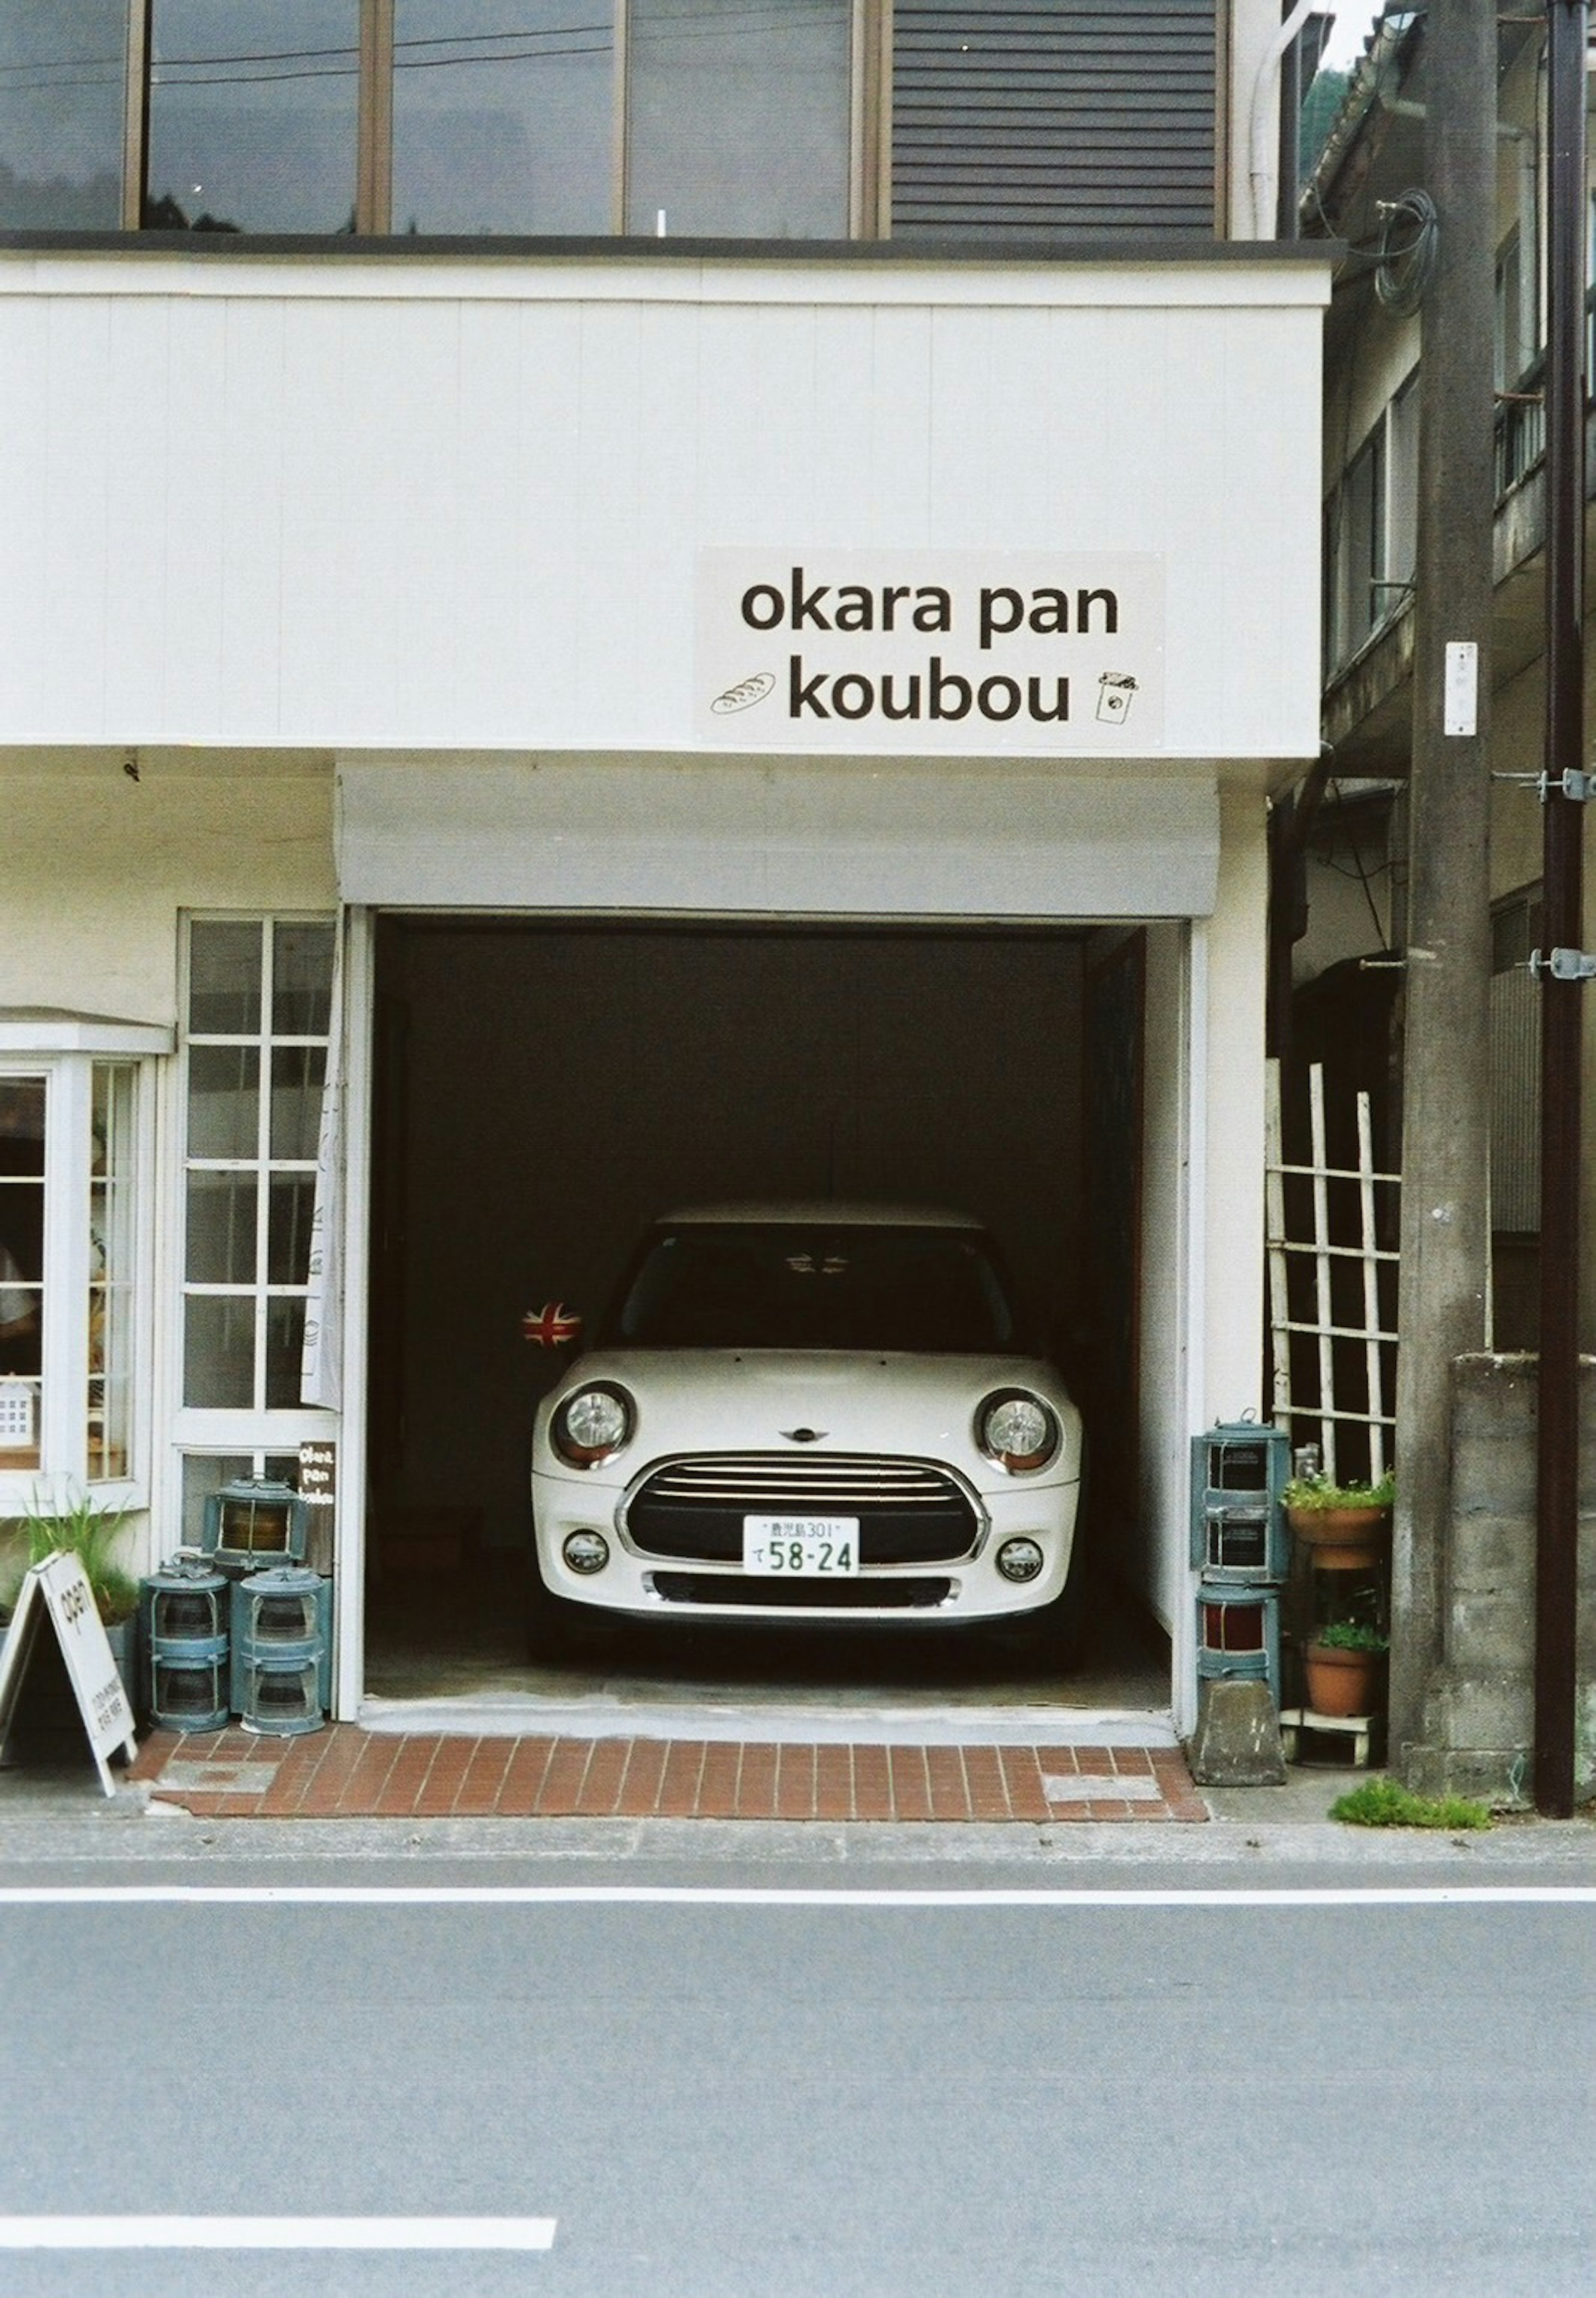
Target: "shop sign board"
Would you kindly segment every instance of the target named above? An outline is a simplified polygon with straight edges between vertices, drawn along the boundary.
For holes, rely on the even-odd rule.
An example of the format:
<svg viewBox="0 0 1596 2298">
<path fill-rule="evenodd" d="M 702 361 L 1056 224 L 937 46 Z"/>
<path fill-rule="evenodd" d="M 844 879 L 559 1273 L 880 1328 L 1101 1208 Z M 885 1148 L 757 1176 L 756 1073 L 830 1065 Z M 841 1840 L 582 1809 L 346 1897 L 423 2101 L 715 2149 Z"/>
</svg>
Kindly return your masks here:
<svg viewBox="0 0 1596 2298">
<path fill-rule="evenodd" d="M 336 1444 L 330 1440 L 302 1441 L 298 1451 L 299 1492 L 308 1504 L 314 1508 L 331 1509 L 336 1502 Z"/>
<path fill-rule="evenodd" d="M 1163 744 L 1163 562 L 1157 554 L 705 549 L 698 554 L 695 729 L 700 740 L 744 751 L 780 748 L 817 751 L 1146 756 Z"/>
<path fill-rule="evenodd" d="M 112 1748 L 122 1745 L 130 1761 L 136 1752 L 134 1721 L 83 1565 L 78 1557 L 57 1550 L 30 1569 L 23 1579 L 10 1626 L 0 1652 L 0 1751 L 4 1748 L 14 1718 L 16 1705 L 42 1624 L 47 1622 L 54 1630 L 106 1797 L 115 1793 L 105 1757 Z"/>
</svg>

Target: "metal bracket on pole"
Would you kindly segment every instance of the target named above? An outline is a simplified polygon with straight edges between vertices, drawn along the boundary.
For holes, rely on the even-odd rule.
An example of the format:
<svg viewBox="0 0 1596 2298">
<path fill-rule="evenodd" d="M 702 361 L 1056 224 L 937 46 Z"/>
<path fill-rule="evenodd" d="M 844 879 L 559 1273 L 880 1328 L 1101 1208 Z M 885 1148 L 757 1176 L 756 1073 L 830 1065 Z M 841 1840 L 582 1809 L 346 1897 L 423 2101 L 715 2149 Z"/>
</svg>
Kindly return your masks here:
<svg viewBox="0 0 1596 2298">
<path fill-rule="evenodd" d="M 1583 804 L 1596 798 L 1596 772 L 1586 773 L 1568 768 L 1554 781 L 1549 773 L 1493 772 L 1491 780 L 1534 787 L 1543 804 L 1555 790 L 1567 799 Z"/>
<path fill-rule="evenodd" d="M 1549 952 L 1537 950 L 1527 961 L 1530 972 L 1538 978 L 1548 973 L 1555 980 L 1577 983 L 1596 978 L 1596 955 L 1567 948 L 1554 948 Z"/>
</svg>

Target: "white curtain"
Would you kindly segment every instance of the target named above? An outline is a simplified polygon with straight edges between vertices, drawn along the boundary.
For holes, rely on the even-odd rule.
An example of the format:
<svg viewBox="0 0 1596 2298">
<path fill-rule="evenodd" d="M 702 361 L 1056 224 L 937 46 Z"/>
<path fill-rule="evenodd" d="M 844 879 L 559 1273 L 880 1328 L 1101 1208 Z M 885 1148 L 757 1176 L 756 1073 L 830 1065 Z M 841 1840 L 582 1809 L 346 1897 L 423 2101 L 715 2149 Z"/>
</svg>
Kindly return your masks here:
<svg viewBox="0 0 1596 2298">
<path fill-rule="evenodd" d="M 343 994 L 345 914 L 341 907 L 335 938 L 327 1060 L 319 1126 L 301 1382 L 302 1404 L 337 1409 L 342 1402 L 343 1305 L 340 1249 L 342 1221 Z"/>
</svg>

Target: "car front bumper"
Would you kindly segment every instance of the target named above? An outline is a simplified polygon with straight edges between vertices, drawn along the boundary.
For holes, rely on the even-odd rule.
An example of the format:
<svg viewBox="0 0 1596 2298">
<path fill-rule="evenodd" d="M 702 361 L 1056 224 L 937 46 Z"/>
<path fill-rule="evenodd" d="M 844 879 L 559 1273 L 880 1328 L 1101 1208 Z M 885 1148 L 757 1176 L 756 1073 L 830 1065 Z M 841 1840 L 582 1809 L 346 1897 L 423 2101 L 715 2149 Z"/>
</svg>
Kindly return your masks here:
<svg viewBox="0 0 1596 2298">
<path fill-rule="evenodd" d="M 1045 1606 L 1063 1591 L 1069 1569 L 1079 1489 L 1079 1483 L 1013 1484 L 973 1494 L 983 1522 L 971 1552 L 954 1560 L 868 1565 L 845 1578 L 757 1579 L 736 1562 L 641 1553 L 623 1530 L 628 1486 L 601 1484 L 591 1476 L 566 1476 L 534 1471 L 532 1481 L 535 1535 L 542 1580 L 553 1592 L 575 1603 L 635 1617 L 916 1625 L 1015 1618 Z M 995 1558 L 1005 1542 L 1021 1535 L 1035 1540 L 1043 1551 L 1043 1570 L 1030 1582 L 1014 1583 L 999 1572 Z M 599 1532 L 608 1545 L 609 1559 L 600 1572 L 583 1575 L 566 1566 L 561 1550 L 571 1533 Z"/>
</svg>

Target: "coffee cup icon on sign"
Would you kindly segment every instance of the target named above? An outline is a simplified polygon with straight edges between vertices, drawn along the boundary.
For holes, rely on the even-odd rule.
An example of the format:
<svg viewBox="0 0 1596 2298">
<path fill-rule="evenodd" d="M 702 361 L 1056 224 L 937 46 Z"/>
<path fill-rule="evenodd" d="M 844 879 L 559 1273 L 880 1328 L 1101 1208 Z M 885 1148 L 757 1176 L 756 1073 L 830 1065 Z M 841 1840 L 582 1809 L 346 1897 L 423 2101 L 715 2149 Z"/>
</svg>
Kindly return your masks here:
<svg viewBox="0 0 1596 2298">
<path fill-rule="evenodd" d="M 1098 721 L 1121 723 L 1128 717 L 1137 682 L 1132 674 L 1106 673 L 1100 674 L 1099 685 L 1100 689 L 1096 715 Z"/>
</svg>

